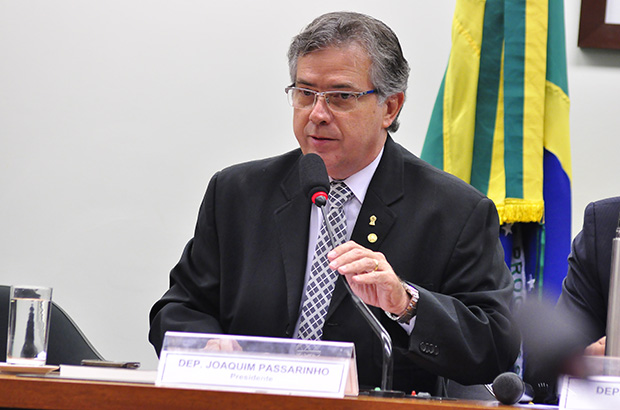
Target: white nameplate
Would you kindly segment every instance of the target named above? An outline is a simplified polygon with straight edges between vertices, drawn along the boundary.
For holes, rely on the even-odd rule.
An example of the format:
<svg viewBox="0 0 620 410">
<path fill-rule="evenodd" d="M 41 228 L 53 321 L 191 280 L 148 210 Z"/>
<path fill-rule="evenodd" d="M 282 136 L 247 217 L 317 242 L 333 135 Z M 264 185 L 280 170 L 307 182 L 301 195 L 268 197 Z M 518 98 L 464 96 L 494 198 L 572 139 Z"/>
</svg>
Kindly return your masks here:
<svg viewBox="0 0 620 410">
<path fill-rule="evenodd" d="M 560 396 L 559 405 L 559 409 L 584 410 L 616 410 L 620 409 L 620 377 L 616 376 L 593 376 L 587 379 L 583 379 L 572 377 L 564 377 Z"/>
<path fill-rule="evenodd" d="M 229 391 L 250 392 L 327 397 L 344 397 L 345 393 L 350 394 L 351 385 L 355 384 L 353 395 L 357 393 L 357 372 L 352 376 L 350 370 L 355 370 L 354 348 L 352 343 L 320 342 L 305 342 L 297 340 L 287 339 L 168 332 L 160 357 L 156 385 L 161 386 L 194 388 Z M 214 350 L 211 343 L 215 341 L 218 348 Z M 311 354 L 297 353 L 302 352 L 310 350 Z M 219 351 L 220 346 L 229 346 Z"/>
</svg>

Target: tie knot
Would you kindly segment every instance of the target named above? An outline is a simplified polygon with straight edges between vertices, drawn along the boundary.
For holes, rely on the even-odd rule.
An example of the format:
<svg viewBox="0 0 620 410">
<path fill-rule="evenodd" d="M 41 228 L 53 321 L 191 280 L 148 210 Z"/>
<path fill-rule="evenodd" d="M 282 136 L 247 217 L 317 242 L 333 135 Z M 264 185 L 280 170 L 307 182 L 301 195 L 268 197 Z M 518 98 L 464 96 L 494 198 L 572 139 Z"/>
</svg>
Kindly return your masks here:
<svg viewBox="0 0 620 410">
<path fill-rule="evenodd" d="M 330 183 L 329 202 L 331 208 L 338 208 L 343 206 L 344 204 L 353 194 L 349 187 L 342 181 L 333 181 Z"/>
</svg>

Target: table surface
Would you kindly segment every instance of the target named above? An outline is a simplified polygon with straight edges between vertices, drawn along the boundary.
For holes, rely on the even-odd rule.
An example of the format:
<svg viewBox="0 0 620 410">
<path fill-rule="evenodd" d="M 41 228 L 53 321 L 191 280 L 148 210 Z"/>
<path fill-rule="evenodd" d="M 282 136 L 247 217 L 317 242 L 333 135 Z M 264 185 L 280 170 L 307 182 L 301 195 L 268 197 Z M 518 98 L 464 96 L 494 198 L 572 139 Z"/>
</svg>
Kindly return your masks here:
<svg viewBox="0 0 620 410">
<path fill-rule="evenodd" d="M 364 396 L 339 398 L 325 398 L 230 392 L 162 387 L 146 384 L 90 381 L 31 376 L 10 375 L 0 373 L 0 408 L 47 409 L 118 409 L 137 408 L 160 409 L 241 409 L 280 410 L 284 409 L 309 410 L 323 409 L 354 410 L 446 410 L 453 409 L 476 410 L 491 408 L 509 408 L 496 402 L 402 398 L 385 398 Z"/>
</svg>

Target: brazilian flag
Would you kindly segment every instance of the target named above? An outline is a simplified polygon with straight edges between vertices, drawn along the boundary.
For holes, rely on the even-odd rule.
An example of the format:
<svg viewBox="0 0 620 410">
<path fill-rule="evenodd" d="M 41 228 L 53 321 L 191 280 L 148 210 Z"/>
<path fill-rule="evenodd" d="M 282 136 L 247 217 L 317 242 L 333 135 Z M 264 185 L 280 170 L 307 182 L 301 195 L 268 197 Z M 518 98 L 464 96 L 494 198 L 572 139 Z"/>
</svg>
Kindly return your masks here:
<svg viewBox="0 0 620 410">
<path fill-rule="evenodd" d="M 432 114 L 421 157 L 433 165 L 457 176 L 475 187 L 494 201 L 498 210 L 507 264 L 511 267 L 515 284 L 514 306 L 518 305 L 527 296 L 557 298 L 561 290 L 561 283 L 566 274 L 571 238 L 571 166 L 569 130 L 569 102 L 567 80 L 563 0 L 457 0 L 452 29 L 452 47 L 447 67 Z"/>
</svg>

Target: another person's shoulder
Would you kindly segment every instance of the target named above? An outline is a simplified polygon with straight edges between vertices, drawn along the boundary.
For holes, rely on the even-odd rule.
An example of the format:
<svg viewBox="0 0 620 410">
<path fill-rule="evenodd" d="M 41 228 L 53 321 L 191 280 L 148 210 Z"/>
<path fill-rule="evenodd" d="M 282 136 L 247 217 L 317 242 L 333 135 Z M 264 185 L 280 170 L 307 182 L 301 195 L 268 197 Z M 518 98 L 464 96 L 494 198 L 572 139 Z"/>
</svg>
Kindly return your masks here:
<svg viewBox="0 0 620 410">
<path fill-rule="evenodd" d="M 602 218 L 605 219 L 616 219 L 616 221 L 619 216 L 620 210 L 620 196 L 597 200 L 589 203 L 586 207 L 584 212 L 585 218 L 589 219 L 591 218 L 598 219 Z"/>
<path fill-rule="evenodd" d="M 620 196 L 615 196 L 617 197 L 611 197 L 602 199 L 592 202 L 587 206 L 589 207 L 600 208 L 615 208 L 620 207 Z"/>
</svg>

